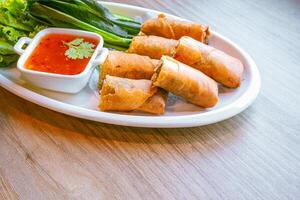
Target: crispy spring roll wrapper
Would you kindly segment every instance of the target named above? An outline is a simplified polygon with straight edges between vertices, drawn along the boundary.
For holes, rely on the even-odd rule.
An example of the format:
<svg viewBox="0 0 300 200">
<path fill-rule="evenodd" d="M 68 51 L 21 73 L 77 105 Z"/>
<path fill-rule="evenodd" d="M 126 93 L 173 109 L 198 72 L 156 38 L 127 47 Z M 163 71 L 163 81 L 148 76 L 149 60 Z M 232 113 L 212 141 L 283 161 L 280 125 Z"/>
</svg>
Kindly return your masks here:
<svg viewBox="0 0 300 200">
<path fill-rule="evenodd" d="M 110 51 L 108 56 L 102 66 L 99 81 L 99 88 L 101 88 L 106 75 L 116 76 L 119 77 L 133 79 L 148 79 L 150 80 L 155 70 L 155 66 L 157 65 L 158 61 L 150 58 L 147 56 L 143 56 L 135 54 L 131 54 L 118 51 Z"/>
<path fill-rule="evenodd" d="M 231 88 L 235 88 L 240 85 L 244 68 L 241 61 L 223 52 L 210 46 L 204 44 L 193 39 L 189 37 L 182 37 L 179 41 L 179 43 L 176 49 L 174 56 L 175 59 L 180 61 L 201 71 L 208 76 L 220 83 L 226 86 Z"/>
<path fill-rule="evenodd" d="M 116 77 L 107 75 L 104 81 L 103 86 L 101 92 L 100 110 L 105 111 L 128 111 L 139 110 L 147 112 L 154 114 L 163 114 L 165 109 L 166 99 L 167 93 L 156 87 L 151 84 L 153 83 L 149 80 L 143 80 L 145 79 L 138 80 Z"/>
<path fill-rule="evenodd" d="M 172 56 L 179 41 L 156 36 L 137 36 L 135 37 L 134 37 L 127 52 L 141 55 L 148 56 L 153 59 L 159 59 L 164 55 Z"/>
<path fill-rule="evenodd" d="M 158 88 L 157 92 L 151 97 L 147 99 L 145 103 L 137 109 L 139 110 L 155 114 L 162 114 L 164 113 L 167 100 L 168 96 L 168 92 L 160 88 Z"/>
<path fill-rule="evenodd" d="M 157 18 L 148 20 L 144 22 L 141 28 L 141 31 L 147 35 L 154 35 L 163 37 L 177 40 L 181 38 L 183 36 L 188 36 L 193 38 L 198 41 L 203 42 L 207 41 L 207 40 L 210 35 L 209 27 L 195 23 L 177 20 L 173 20 L 167 19 L 167 18 L 164 14 L 160 14 Z"/>
<path fill-rule="evenodd" d="M 218 101 L 218 87 L 216 82 L 201 72 L 172 58 L 167 56 L 163 56 L 159 63 L 155 73 L 152 78 L 153 84 L 154 85 L 162 88 L 177 95 L 182 97 L 188 101 L 199 106 L 206 108 L 213 107 Z"/>
</svg>

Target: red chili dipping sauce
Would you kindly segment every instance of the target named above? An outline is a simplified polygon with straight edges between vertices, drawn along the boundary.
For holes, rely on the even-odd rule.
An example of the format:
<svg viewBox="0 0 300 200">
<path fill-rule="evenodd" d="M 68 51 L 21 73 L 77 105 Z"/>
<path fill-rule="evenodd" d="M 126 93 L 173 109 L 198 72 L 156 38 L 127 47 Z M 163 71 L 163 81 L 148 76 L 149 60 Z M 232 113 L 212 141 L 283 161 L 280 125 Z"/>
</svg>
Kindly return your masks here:
<svg viewBox="0 0 300 200">
<path fill-rule="evenodd" d="M 95 49 L 99 42 L 97 39 L 87 37 L 70 35 L 66 34 L 47 34 L 41 39 L 39 43 L 25 63 L 25 68 L 32 70 L 51 73 L 57 74 L 68 75 L 75 75 L 80 73 L 84 70 L 90 59 L 92 54 L 88 56 L 83 57 L 79 58 L 69 57 L 66 51 L 69 50 L 70 46 L 66 44 L 77 39 L 81 39 L 84 43 L 89 43 L 93 46 L 93 50 Z M 76 49 L 76 47 L 72 50 Z"/>
</svg>

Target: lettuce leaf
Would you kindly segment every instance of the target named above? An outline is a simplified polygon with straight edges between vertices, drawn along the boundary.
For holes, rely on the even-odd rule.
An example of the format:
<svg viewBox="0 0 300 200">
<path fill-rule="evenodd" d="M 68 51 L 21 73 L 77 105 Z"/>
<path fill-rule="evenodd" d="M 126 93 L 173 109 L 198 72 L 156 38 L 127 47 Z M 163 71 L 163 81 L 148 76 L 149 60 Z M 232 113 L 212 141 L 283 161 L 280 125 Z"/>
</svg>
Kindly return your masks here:
<svg viewBox="0 0 300 200">
<path fill-rule="evenodd" d="M 36 23 L 34 20 L 29 17 L 28 12 L 26 12 L 27 5 L 27 1 L 25 0 L 0 0 L 0 24 L 13 27 L 20 30 L 27 31 L 32 31 Z"/>
<path fill-rule="evenodd" d="M 16 16 L 25 11 L 27 5 L 27 1 L 25 0 L 0 0 L 0 7 L 3 8 L 4 8 L 14 15 Z"/>
<path fill-rule="evenodd" d="M 0 54 L 3 55 L 10 55 L 15 54 L 14 49 L 13 51 L 13 46 L 7 42 L 3 41 L 0 40 Z"/>
<path fill-rule="evenodd" d="M 0 8 L 0 24 L 13 27 L 17 29 L 25 31 L 29 31 L 29 32 L 33 30 L 33 25 L 30 23 L 24 23 L 24 21 L 23 17 L 21 17 L 22 15 L 18 17 L 16 17 L 11 13 L 7 10 L 3 8 Z"/>
<path fill-rule="evenodd" d="M 19 55 L 15 54 L 11 55 L 0 55 L 0 67 L 6 67 L 13 63 L 17 61 L 19 57 Z"/>
<path fill-rule="evenodd" d="M 34 34 L 41 29 L 42 29 L 34 19 L 32 19 L 27 11 L 27 0 L 0 0 L 0 67 L 5 67 L 17 61 L 19 55 L 16 54 L 13 49 L 13 45 L 18 41 L 20 37 L 27 36 L 31 34 Z"/>
<path fill-rule="evenodd" d="M 23 31 L 18 30 L 12 27 L 6 26 L 4 26 L 0 24 L 0 35 L 8 41 L 14 44 L 15 43 L 17 42 L 19 38 L 26 36 L 26 33 Z"/>
</svg>

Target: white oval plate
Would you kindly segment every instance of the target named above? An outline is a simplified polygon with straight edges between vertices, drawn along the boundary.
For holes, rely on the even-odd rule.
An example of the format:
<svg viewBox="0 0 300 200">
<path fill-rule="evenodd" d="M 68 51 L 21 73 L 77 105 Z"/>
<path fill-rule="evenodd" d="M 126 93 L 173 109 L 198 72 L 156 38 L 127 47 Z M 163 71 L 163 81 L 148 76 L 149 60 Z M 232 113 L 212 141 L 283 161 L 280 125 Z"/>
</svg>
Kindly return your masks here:
<svg viewBox="0 0 300 200">
<path fill-rule="evenodd" d="M 21 79 L 19 71 L 14 67 L 0 69 L 0 85 L 9 91 L 27 100 L 49 109 L 69 115 L 85 119 L 112 124 L 139 127 L 167 128 L 184 127 L 191 127 L 205 125 L 217 122 L 231 117 L 241 112 L 245 109 L 252 103 L 259 93 L 261 81 L 259 72 L 255 63 L 249 55 L 230 40 L 213 31 L 213 34 L 209 41 L 209 44 L 241 60 L 245 66 L 245 70 L 241 86 L 237 89 L 230 89 L 219 86 L 219 93 L 220 101 L 213 109 L 202 109 L 186 102 L 177 97 L 173 96 L 169 97 L 165 114 L 161 116 L 154 116 L 139 112 L 129 112 L 125 113 L 109 112 L 102 112 L 98 110 L 97 106 L 99 102 L 99 97 L 97 90 L 98 72 L 94 73 L 88 85 L 80 93 L 74 94 L 67 94 L 49 91 L 33 87 Z M 114 13 L 131 17 L 137 17 L 144 20 L 155 16 L 160 12 L 144 8 L 116 3 L 104 2 L 103 4 L 109 8 Z M 172 15 L 167 16 L 171 18 L 179 18 Z"/>
</svg>

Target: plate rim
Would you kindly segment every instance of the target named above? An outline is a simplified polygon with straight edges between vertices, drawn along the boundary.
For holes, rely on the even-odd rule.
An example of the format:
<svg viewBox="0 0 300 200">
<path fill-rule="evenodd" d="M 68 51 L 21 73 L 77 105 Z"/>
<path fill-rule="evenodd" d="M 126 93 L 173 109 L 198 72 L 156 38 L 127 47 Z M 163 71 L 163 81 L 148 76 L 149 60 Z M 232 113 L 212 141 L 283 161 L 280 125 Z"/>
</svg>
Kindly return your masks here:
<svg viewBox="0 0 300 200">
<path fill-rule="evenodd" d="M 93 110 L 69 104 L 47 97 L 23 87 L 15 83 L 0 73 L 0 86 L 14 94 L 26 100 L 54 111 L 75 117 L 100 122 L 110 124 L 135 127 L 154 128 L 174 128 L 193 127 L 211 124 L 230 118 L 242 112 L 251 105 L 258 95 L 261 87 L 261 77 L 257 66 L 251 56 L 236 44 L 224 36 L 212 30 L 212 34 L 234 47 L 246 60 L 253 77 L 253 79 L 245 92 L 237 99 L 228 105 L 208 112 L 202 113 L 192 114 L 181 116 L 146 116 L 126 115 Z M 159 11 L 131 5 L 111 2 L 100 2 L 106 5 L 110 5 L 134 9 L 141 10 L 147 12 L 154 12 L 159 13 Z M 176 18 L 180 17 L 168 14 Z"/>
</svg>

